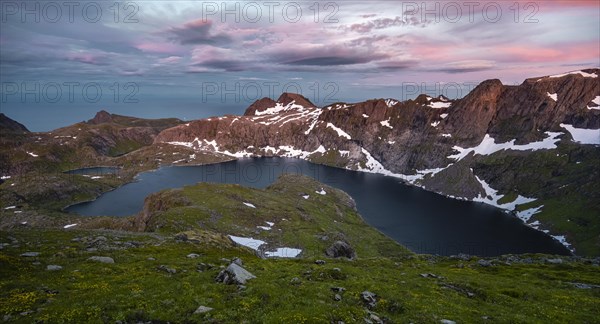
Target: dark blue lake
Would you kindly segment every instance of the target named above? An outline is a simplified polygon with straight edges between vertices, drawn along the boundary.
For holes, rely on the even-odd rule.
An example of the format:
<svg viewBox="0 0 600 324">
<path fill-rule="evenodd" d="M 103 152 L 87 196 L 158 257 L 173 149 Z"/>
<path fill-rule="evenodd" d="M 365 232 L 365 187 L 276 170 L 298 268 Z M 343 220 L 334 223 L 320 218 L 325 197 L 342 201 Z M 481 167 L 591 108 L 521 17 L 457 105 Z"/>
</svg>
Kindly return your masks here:
<svg viewBox="0 0 600 324">
<path fill-rule="evenodd" d="M 373 174 L 352 171 L 313 164 L 303 160 L 283 158 L 254 158 L 204 166 L 164 167 L 157 170 L 140 174 L 136 181 L 104 194 L 96 200 L 71 206 L 67 211 L 87 216 L 129 216 L 137 213 L 142 209 L 144 198 L 151 193 L 170 188 L 175 188 L 200 182 L 229 183 L 258 188 L 265 188 L 284 172 L 302 174 L 312 177 L 326 184 L 344 190 L 355 199 L 359 211 L 367 223 L 416 252 L 446 255 L 462 253 L 485 256 L 494 256 L 512 253 L 535 253 L 570 254 L 567 249 L 548 235 L 528 227 L 515 217 L 491 206 L 483 204 L 452 199 L 415 187 L 403 184 L 399 179 Z"/>
<path fill-rule="evenodd" d="M 90 167 L 88 168 L 84 168 L 67 171 L 65 173 L 69 174 L 86 175 L 102 175 L 117 174 L 121 169 L 122 168 L 114 167 Z"/>
</svg>

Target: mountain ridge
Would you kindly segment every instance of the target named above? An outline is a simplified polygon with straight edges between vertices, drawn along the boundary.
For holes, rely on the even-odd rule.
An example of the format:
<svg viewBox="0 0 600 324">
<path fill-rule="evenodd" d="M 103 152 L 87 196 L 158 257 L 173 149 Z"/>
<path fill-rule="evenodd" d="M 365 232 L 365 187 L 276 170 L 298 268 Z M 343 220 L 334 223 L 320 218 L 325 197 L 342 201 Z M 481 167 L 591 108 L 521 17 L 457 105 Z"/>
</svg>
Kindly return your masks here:
<svg viewBox="0 0 600 324">
<path fill-rule="evenodd" d="M 198 150 L 217 152 L 236 157 L 267 156 L 297 157 L 318 163 L 354 170 L 378 173 L 398 177 L 409 183 L 450 197 L 484 202 L 510 211 L 533 227 L 546 231 L 565 233 L 555 221 L 539 224 L 537 220 L 550 213 L 534 203 L 522 203 L 526 201 L 536 201 L 540 204 L 559 199 L 560 190 L 547 194 L 543 186 L 564 186 L 575 183 L 589 189 L 591 196 L 584 196 L 586 217 L 598 221 L 600 206 L 591 202 L 600 196 L 600 190 L 593 182 L 599 171 L 590 169 L 587 177 L 575 168 L 578 161 L 561 162 L 548 159 L 540 164 L 550 170 L 534 186 L 527 186 L 522 179 L 532 171 L 529 167 L 549 151 L 556 150 L 566 156 L 578 154 L 592 165 L 599 147 L 577 143 L 580 131 L 597 132 L 591 139 L 593 143 L 600 144 L 600 108 L 594 106 L 600 96 L 599 69 L 589 69 L 562 75 L 531 78 L 516 86 L 507 86 L 497 79 L 484 81 L 463 98 L 455 100 L 421 95 L 413 100 L 374 99 L 356 103 L 336 103 L 320 108 L 305 103 L 300 95 L 281 94 L 285 101 L 263 98 L 253 103 L 242 116 L 227 116 L 198 120 L 164 130 L 157 135 L 154 142 L 179 145 Z M 517 158 L 522 174 L 512 175 L 513 180 L 505 181 L 501 167 L 490 168 L 493 159 L 504 159 Z M 600 252 L 600 239 L 588 236 L 589 250 Z M 561 174 L 567 174 L 559 182 L 554 178 Z M 567 230 L 568 236 L 575 236 L 574 230 Z M 563 235 L 561 240 L 570 247 Z"/>
</svg>

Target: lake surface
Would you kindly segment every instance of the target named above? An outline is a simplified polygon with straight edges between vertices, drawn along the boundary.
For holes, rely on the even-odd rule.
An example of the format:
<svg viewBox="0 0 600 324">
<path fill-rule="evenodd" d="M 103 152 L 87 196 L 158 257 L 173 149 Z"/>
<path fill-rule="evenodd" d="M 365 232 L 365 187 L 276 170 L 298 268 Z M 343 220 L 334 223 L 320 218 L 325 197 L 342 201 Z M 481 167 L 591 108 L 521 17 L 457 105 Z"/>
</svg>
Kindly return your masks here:
<svg viewBox="0 0 600 324">
<path fill-rule="evenodd" d="M 569 251 L 562 245 L 547 235 L 524 225 L 519 219 L 491 206 L 483 204 L 452 199 L 415 187 L 403 184 L 399 179 L 376 174 L 363 173 L 313 164 L 303 160 L 283 158 L 251 158 L 212 165 L 200 166 L 164 167 L 157 170 L 140 174 L 136 181 L 104 194 L 96 200 L 71 206 L 67 211 L 89 216 L 128 216 L 141 211 L 145 197 L 153 192 L 203 182 L 238 184 L 256 188 L 265 188 L 284 172 L 308 175 L 331 186 L 344 190 L 355 199 L 359 211 L 367 223 L 416 252 L 446 255 L 462 253 L 485 256 L 494 256 L 511 253 L 547 253 L 568 255 Z"/>
<path fill-rule="evenodd" d="M 86 175 L 100 175 L 117 174 L 121 169 L 122 168 L 114 167 L 87 167 L 89 168 L 84 168 L 67 171 L 65 173 L 69 174 Z"/>
</svg>

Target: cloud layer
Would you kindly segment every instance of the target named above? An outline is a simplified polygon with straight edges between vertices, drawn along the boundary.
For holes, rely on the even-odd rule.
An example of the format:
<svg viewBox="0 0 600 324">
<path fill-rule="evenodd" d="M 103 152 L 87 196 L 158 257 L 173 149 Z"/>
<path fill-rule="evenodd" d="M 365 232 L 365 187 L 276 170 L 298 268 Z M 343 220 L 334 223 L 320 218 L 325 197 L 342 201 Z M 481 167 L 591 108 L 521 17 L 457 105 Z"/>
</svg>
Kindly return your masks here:
<svg viewBox="0 0 600 324">
<path fill-rule="evenodd" d="M 421 82 L 478 81 L 488 78 L 500 78 L 508 82 L 517 82 L 531 76 L 563 72 L 567 67 L 580 68 L 600 65 L 600 10 L 598 1 L 558 1 L 533 3 L 520 2 L 518 12 L 510 7 L 513 3 L 482 1 L 475 9 L 462 2 L 428 2 L 425 8 L 414 2 L 395 3 L 390 1 L 321 3 L 318 12 L 308 3 L 299 8 L 293 3 L 282 2 L 276 8 L 259 2 L 253 7 L 244 2 L 212 3 L 213 7 L 207 7 L 206 2 L 135 2 L 135 7 L 122 7 L 117 16 L 108 3 L 101 3 L 103 13 L 98 22 L 91 23 L 80 9 L 69 18 L 64 7 L 62 18 L 55 22 L 42 14 L 40 23 L 26 15 L 24 20 L 20 12 L 3 11 L 0 36 L 0 69 L 4 82 L 35 78 L 46 80 L 112 80 L 120 82 L 130 80 L 159 84 L 184 85 L 205 80 L 239 80 L 244 77 L 265 80 L 299 78 L 304 74 L 315 80 L 335 80 L 343 87 L 353 88 L 353 84 L 391 85 L 409 81 Z"/>
</svg>

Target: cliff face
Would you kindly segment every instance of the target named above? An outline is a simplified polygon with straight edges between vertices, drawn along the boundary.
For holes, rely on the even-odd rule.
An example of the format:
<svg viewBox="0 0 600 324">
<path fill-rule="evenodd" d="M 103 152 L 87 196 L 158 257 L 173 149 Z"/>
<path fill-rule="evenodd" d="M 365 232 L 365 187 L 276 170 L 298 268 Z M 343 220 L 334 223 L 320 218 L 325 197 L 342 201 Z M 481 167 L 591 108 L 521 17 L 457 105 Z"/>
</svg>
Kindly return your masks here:
<svg viewBox="0 0 600 324">
<path fill-rule="evenodd" d="M 0 113 L 0 134 L 22 134 L 29 133 L 29 130 L 23 125 L 13 120 L 2 113 Z"/>
<path fill-rule="evenodd" d="M 457 101 L 450 113 L 447 122 L 440 125 L 458 138 L 464 140 L 463 144 L 478 144 L 486 133 L 502 142 L 515 139 L 517 143 L 527 143 L 542 138 L 545 131 L 561 131 L 560 123 L 570 124 L 578 128 L 596 129 L 600 128 L 600 110 L 587 108 L 599 105 L 592 102 L 600 93 L 600 82 L 598 77 L 591 77 L 586 75 L 600 75 L 599 69 L 584 70 L 579 73 L 560 76 L 527 79 L 520 86 L 503 86 L 499 80 L 490 80 L 482 83 L 463 99 Z"/>
<path fill-rule="evenodd" d="M 515 139 L 517 145 L 541 140 L 547 137 L 546 131 L 566 131 L 559 124 L 570 124 L 577 128 L 600 129 L 600 110 L 587 108 L 596 105 L 592 102 L 600 92 L 599 79 L 579 74 L 568 74 L 563 76 L 528 79 L 519 86 L 505 86 L 498 80 L 489 80 L 482 83 L 464 98 L 454 101 L 441 97 L 433 98 L 422 95 L 415 99 L 402 102 L 390 99 L 379 99 L 350 104 L 338 103 L 319 109 L 300 95 L 284 93 L 276 102 L 266 97 L 257 101 L 248 108 L 243 116 L 229 116 L 200 120 L 165 130 L 158 135 L 154 142 L 181 142 L 198 148 L 250 155 L 290 155 L 290 149 L 313 153 L 320 148 L 342 152 L 358 149 L 360 153 L 343 166 L 356 170 L 356 161 L 367 161 L 367 155 L 360 152 L 364 149 L 387 169 L 396 173 L 412 174 L 417 170 L 445 167 L 453 160 L 446 157 L 452 154 L 454 146 L 471 147 L 478 145 L 488 133 L 498 144 Z M 586 75 L 600 75 L 598 69 L 581 71 Z"/>
<path fill-rule="evenodd" d="M 600 188 L 597 184 L 600 173 L 597 167 L 598 145 L 583 145 L 574 138 L 576 132 L 584 131 L 592 143 L 600 143 L 600 69 L 590 69 L 561 75 L 528 79 L 518 86 L 503 85 L 498 79 L 483 82 L 464 98 L 455 101 L 442 97 L 432 98 L 425 95 L 403 102 L 391 99 L 378 99 L 355 103 L 337 103 L 319 109 L 300 95 L 284 93 L 277 101 L 266 98 L 257 101 L 248 108 L 243 116 L 226 116 L 195 121 L 164 130 L 155 139 L 155 143 L 169 143 L 201 150 L 216 151 L 237 157 L 252 156 L 281 156 L 302 158 L 315 162 L 350 169 L 394 175 L 414 184 L 445 195 L 483 202 L 511 211 L 534 227 L 566 235 L 585 253 L 600 254 L 600 237 L 590 229 L 599 224 L 600 205 L 594 201 L 600 201 Z M 558 206 L 571 203 L 573 208 L 566 210 L 543 206 Z M 580 218 L 576 229 L 566 220 Z M 573 134 L 569 127 L 579 128 Z"/>
<path fill-rule="evenodd" d="M 183 122 L 177 119 L 160 119 L 152 120 L 111 114 L 105 111 L 99 111 L 94 118 L 86 122 L 79 123 L 49 132 L 31 133 L 24 126 L 0 113 L 0 175 L 5 176 L 25 173 L 42 167 L 47 171 L 68 169 L 75 165 L 101 165 L 111 157 L 120 156 L 146 146 L 153 144 L 155 136 L 162 130 L 172 127 Z"/>
<path fill-rule="evenodd" d="M 414 153 L 405 148 L 411 148 L 419 145 L 437 133 L 432 124 L 439 125 L 452 102 L 444 98 L 430 98 L 423 96 L 406 102 L 378 99 L 354 104 L 338 103 L 322 108 L 315 107 L 306 99 L 298 95 L 285 93 L 276 101 L 266 98 L 257 101 L 248 108 L 243 116 L 226 116 L 195 121 L 165 130 L 158 135 L 154 142 L 176 142 L 197 148 L 249 155 L 294 155 L 296 151 L 308 152 L 323 151 L 354 151 L 357 147 L 364 148 L 392 170 L 409 170 Z M 366 162 L 366 155 L 359 149 L 353 160 Z M 358 165 L 346 165 L 347 167 L 356 169 Z"/>
</svg>

